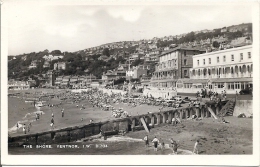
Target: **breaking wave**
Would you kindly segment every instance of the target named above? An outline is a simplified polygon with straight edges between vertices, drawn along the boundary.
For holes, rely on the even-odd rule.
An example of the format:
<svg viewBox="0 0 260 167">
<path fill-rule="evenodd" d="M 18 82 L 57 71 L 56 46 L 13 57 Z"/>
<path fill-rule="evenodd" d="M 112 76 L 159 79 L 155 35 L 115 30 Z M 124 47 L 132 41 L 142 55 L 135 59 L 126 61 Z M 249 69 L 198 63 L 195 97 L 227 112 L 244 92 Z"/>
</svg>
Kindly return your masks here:
<svg viewBox="0 0 260 167">
<path fill-rule="evenodd" d="M 23 120 L 18 121 L 13 127 L 9 128 L 8 129 L 8 133 L 16 133 L 19 129 L 23 127 L 23 124 L 29 122 L 33 122 L 35 121 L 35 117 L 36 113 L 41 114 L 46 114 L 42 111 L 35 111 L 35 112 L 24 114 L 26 115 L 22 118 Z M 18 128 L 17 126 L 18 124 Z"/>
</svg>

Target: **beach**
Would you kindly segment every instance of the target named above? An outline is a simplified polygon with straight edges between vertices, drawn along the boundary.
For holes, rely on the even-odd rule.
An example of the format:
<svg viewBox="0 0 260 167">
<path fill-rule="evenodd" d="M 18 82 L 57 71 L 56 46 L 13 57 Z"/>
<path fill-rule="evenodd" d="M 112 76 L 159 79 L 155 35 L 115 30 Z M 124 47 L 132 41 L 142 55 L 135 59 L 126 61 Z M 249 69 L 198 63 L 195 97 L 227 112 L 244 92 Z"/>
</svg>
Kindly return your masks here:
<svg viewBox="0 0 260 167">
<path fill-rule="evenodd" d="M 78 149 L 64 148 L 63 149 L 57 148 L 57 144 L 53 144 L 51 149 L 39 149 L 35 148 L 29 149 L 25 149 L 22 147 L 9 148 L 9 154 L 35 154 L 42 155 L 51 154 L 55 155 L 68 154 L 101 155 L 107 154 L 112 155 L 165 155 L 173 153 L 171 149 L 160 149 L 156 152 L 154 152 L 151 141 L 155 136 L 166 144 L 170 144 L 169 138 L 172 138 L 180 144 L 179 150 L 184 150 L 181 154 L 192 152 L 196 140 L 200 140 L 199 149 L 199 154 L 209 154 L 213 155 L 220 154 L 252 154 L 253 119 L 249 118 L 239 118 L 231 116 L 228 116 L 224 119 L 229 122 L 225 124 L 211 118 L 204 118 L 201 120 L 183 120 L 181 124 L 174 125 L 170 124 L 161 124 L 151 129 L 149 133 L 144 130 L 126 133 L 125 136 L 111 136 L 106 140 L 100 139 L 89 141 L 81 141 L 69 143 L 61 143 L 69 145 L 77 144 L 79 147 Z M 47 102 L 58 106 L 52 107 L 44 106 L 39 109 L 35 108 L 32 103 L 26 103 L 18 97 L 9 97 L 9 109 L 8 113 L 9 119 L 8 125 L 10 130 L 15 125 L 17 121 L 25 121 L 26 124 L 31 121 L 32 127 L 28 133 L 35 133 L 50 130 L 50 126 L 52 114 L 54 114 L 55 126 L 56 129 L 77 125 L 89 124 L 91 119 L 95 122 L 116 119 L 118 118 L 111 117 L 111 112 L 102 110 L 97 107 L 93 107 L 91 103 L 87 100 L 83 100 L 78 103 L 75 103 L 57 98 L 56 97 Z M 159 112 L 160 106 L 155 106 L 143 104 L 135 107 L 122 103 L 111 104 L 116 108 L 122 108 L 132 115 L 144 114 L 148 112 Z M 145 147 L 143 139 L 145 135 L 149 135 L 150 147 L 146 148 Z M 21 128 L 13 133 L 9 133 L 10 136 L 14 136 L 24 134 Z M 35 121 L 34 113 L 42 111 L 39 121 Z M 61 109 L 64 109 L 65 116 L 61 117 Z M 103 148 L 97 148 L 96 145 L 107 145 Z M 83 148 L 83 145 L 93 145 L 93 147 Z M 79 109 L 83 103 L 85 109 Z M 23 106 L 23 110 L 18 106 Z"/>
<path fill-rule="evenodd" d="M 31 121 L 32 126 L 27 134 L 41 132 L 46 131 L 51 129 L 50 124 L 51 124 L 52 112 L 54 115 L 54 120 L 55 124 L 54 129 L 56 129 L 78 125 L 82 125 L 89 124 L 91 119 L 92 121 L 97 122 L 115 119 L 117 118 L 111 117 L 111 112 L 102 110 L 97 107 L 93 107 L 88 100 L 83 100 L 78 103 L 72 103 L 72 101 L 64 101 L 57 98 L 54 98 L 46 102 L 52 104 L 59 106 L 52 107 L 44 106 L 40 108 L 34 107 L 32 103 L 25 103 L 23 99 L 15 97 L 9 97 L 8 110 L 9 122 L 8 120 L 9 136 L 15 136 L 23 134 L 22 127 L 17 130 L 16 126 L 17 122 L 24 123 L 27 125 Z M 134 107 L 130 106 L 127 104 L 120 103 L 118 104 L 111 104 L 116 108 L 122 108 L 130 114 L 133 115 L 144 114 L 148 112 L 158 112 L 160 107 L 161 106 L 149 106 L 144 104 Z M 35 121 L 35 113 L 37 112 L 42 113 L 39 120 Z M 62 115 L 61 110 L 64 109 L 64 118 Z M 83 103 L 85 109 L 80 109 Z M 81 120 L 83 117 L 83 121 Z M 62 102 L 62 104 L 59 103 Z"/>
</svg>

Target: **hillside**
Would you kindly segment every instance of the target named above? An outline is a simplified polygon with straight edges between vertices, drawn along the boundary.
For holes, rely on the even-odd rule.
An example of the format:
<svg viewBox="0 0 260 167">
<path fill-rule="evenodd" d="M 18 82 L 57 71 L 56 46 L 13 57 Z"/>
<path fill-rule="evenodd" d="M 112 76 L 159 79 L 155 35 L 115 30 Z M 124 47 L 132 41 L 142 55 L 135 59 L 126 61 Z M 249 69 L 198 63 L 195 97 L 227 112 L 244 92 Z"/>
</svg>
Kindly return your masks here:
<svg viewBox="0 0 260 167">
<path fill-rule="evenodd" d="M 119 63 L 128 63 L 131 56 L 137 55 L 138 58 L 131 61 L 131 65 L 138 65 L 144 63 L 155 65 L 156 61 L 151 62 L 144 59 L 145 55 L 152 56 L 157 56 L 166 50 L 170 49 L 172 45 L 185 45 L 195 47 L 199 47 L 209 51 L 221 49 L 221 47 L 230 47 L 231 41 L 240 37 L 245 37 L 252 40 L 252 26 L 251 22 L 246 24 L 232 25 L 232 26 L 211 30 L 204 30 L 172 36 L 172 35 L 159 38 L 155 37 L 152 39 L 145 39 L 137 41 L 124 41 L 105 44 L 96 47 L 88 48 L 75 52 L 62 52 L 58 50 L 51 51 L 45 50 L 37 53 L 33 52 L 14 56 L 8 56 L 8 75 L 9 79 L 27 80 L 30 77 L 36 76 L 41 74 L 45 74 L 48 70 L 54 69 L 54 64 L 58 62 L 62 62 L 66 63 L 66 69 L 62 70 L 58 70 L 58 75 L 77 75 L 92 74 L 99 78 L 101 78 L 102 73 L 117 68 Z M 57 59 L 47 60 L 44 56 L 60 57 Z"/>
</svg>

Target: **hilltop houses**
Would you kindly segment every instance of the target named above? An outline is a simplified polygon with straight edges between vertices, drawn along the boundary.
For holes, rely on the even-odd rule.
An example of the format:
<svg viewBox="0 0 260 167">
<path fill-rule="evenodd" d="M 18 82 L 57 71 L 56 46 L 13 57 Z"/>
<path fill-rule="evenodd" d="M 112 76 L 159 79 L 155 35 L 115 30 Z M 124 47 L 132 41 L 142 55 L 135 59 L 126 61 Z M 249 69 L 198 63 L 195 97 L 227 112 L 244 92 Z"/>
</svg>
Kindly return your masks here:
<svg viewBox="0 0 260 167">
<path fill-rule="evenodd" d="M 28 68 L 30 69 L 37 68 L 37 60 L 33 60 L 29 66 Z"/>
<path fill-rule="evenodd" d="M 50 62 L 46 60 L 43 65 L 43 68 L 49 68 L 50 66 Z"/>
<path fill-rule="evenodd" d="M 64 62 L 58 62 L 54 64 L 54 70 L 65 70 L 66 68 L 66 63 Z"/>
<path fill-rule="evenodd" d="M 46 61 L 51 61 L 56 60 L 63 59 L 64 56 L 62 55 L 53 55 L 55 56 L 51 55 L 46 55 L 42 57 L 44 58 L 42 59 L 48 60 Z"/>
</svg>

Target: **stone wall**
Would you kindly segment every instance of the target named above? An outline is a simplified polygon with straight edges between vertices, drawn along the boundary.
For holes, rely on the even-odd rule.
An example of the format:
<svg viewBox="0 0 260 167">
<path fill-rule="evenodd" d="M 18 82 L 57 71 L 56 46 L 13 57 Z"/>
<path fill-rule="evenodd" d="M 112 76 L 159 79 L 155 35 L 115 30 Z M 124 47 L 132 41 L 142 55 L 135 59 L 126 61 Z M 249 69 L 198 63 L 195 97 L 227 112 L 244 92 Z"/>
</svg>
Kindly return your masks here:
<svg viewBox="0 0 260 167">
<path fill-rule="evenodd" d="M 149 96 L 147 97 L 153 96 L 154 98 L 158 98 L 160 97 L 165 99 L 169 99 L 173 97 L 173 96 L 177 96 L 177 91 L 175 91 L 171 89 L 162 88 L 160 89 L 146 89 L 143 91 L 143 95 L 145 96 Z"/>
<path fill-rule="evenodd" d="M 233 114 L 233 116 L 237 116 L 241 113 L 243 113 L 248 117 L 252 115 L 253 113 L 253 101 L 251 100 L 237 100 L 236 103 Z"/>
<path fill-rule="evenodd" d="M 122 90 L 112 89 L 99 88 L 100 91 L 103 91 L 103 93 L 107 93 L 109 95 L 113 94 L 111 93 L 117 94 L 121 93 L 119 94 L 123 95 L 127 93 L 127 92 Z"/>
</svg>

